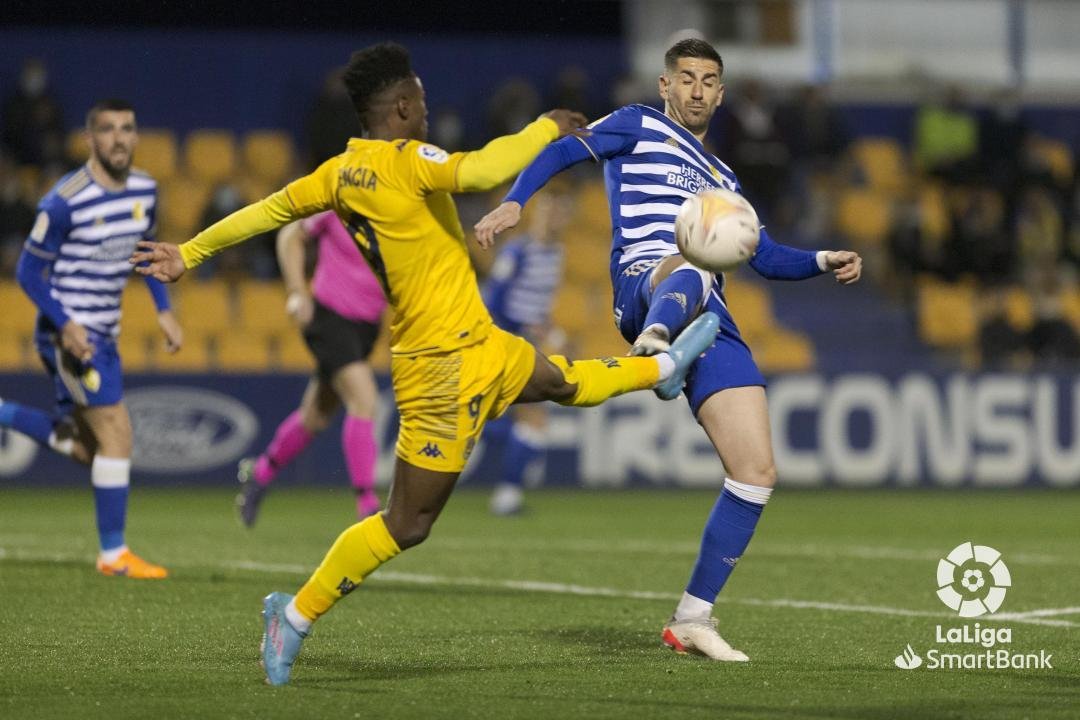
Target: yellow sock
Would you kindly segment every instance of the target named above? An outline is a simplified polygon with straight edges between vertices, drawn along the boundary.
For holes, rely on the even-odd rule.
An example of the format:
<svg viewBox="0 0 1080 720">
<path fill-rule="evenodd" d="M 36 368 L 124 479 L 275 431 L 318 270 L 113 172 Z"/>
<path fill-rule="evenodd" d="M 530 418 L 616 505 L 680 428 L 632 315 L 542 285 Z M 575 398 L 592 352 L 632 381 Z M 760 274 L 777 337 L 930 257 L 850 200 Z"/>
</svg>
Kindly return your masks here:
<svg viewBox="0 0 1080 720">
<path fill-rule="evenodd" d="M 598 405 L 610 398 L 633 391 L 653 388 L 659 380 L 659 363 L 653 357 L 623 357 L 568 361 L 564 356 L 554 355 L 548 358 L 562 370 L 566 381 L 577 385 L 577 390 L 571 399 L 560 404 L 587 407 Z"/>
<path fill-rule="evenodd" d="M 313 621 L 329 610 L 339 599 L 353 590 L 366 576 L 399 553 L 400 549 L 388 530 L 381 512 L 377 513 L 343 531 L 328 552 L 318 568 L 295 596 L 296 609 L 305 617 Z"/>
</svg>

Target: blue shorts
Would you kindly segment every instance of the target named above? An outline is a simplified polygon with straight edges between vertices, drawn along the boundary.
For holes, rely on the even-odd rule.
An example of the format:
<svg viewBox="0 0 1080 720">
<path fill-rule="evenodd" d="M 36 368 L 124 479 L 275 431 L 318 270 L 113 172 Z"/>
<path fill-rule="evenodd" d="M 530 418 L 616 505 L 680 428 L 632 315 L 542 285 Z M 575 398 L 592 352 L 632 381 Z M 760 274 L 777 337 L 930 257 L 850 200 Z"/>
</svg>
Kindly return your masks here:
<svg viewBox="0 0 1080 720">
<path fill-rule="evenodd" d="M 695 416 L 707 398 L 724 389 L 749 386 L 766 386 L 765 381 L 723 300 L 719 280 L 715 279 L 702 312 L 715 312 L 720 319 L 720 327 L 715 341 L 695 363 L 688 374 L 684 392 Z M 660 259 L 638 260 L 620 269 L 613 282 L 615 319 L 620 333 L 632 344 L 643 329 L 652 293 L 651 276 Z"/>
<path fill-rule="evenodd" d="M 39 323 L 34 338 L 37 351 L 54 383 L 56 396 L 57 410 L 61 416 L 70 415 L 76 406 L 87 407 L 114 405 L 122 400 L 122 376 L 120 360 L 114 338 L 87 330 L 88 336 L 94 348 L 93 358 L 86 364 L 61 349 L 59 332 L 50 326 Z"/>
</svg>

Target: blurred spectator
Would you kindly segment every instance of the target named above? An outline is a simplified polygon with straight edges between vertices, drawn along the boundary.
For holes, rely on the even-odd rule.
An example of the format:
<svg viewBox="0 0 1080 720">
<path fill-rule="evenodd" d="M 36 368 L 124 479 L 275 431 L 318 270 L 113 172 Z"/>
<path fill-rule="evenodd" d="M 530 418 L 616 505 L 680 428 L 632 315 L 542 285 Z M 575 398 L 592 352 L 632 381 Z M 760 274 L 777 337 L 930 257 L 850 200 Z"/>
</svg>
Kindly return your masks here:
<svg viewBox="0 0 1080 720">
<path fill-rule="evenodd" d="M 489 102 L 487 120 L 489 136 L 494 137 L 518 132 L 526 125 L 536 119 L 541 111 L 539 94 L 533 85 L 524 79 L 516 78 L 505 82 L 496 89 Z"/>
<path fill-rule="evenodd" d="M 783 104 L 777 113 L 777 122 L 793 159 L 797 164 L 816 169 L 831 167 L 841 155 L 849 142 L 849 133 L 841 117 L 829 100 L 827 86 L 819 84 L 808 84 L 799 88 L 790 102 Z"/>
<path fill-rule="evenodd" d="M 444 107 L 435 114 L 431 126 L 431 139 L 436 145 L 450 152 L 456 152 L 464 149 L 465 143 L 465 136 L 464 123 L 458 111 L 451 107 Z"/>
<path fill-rule="evenodd" d="M 949 180 L 962 181 L 972 176 L 979 147 L 979 132 L 977 119 L 973 110 L 967 106 L 959 87 L 953 86 L 944 91 L 944 98 L 938 93 L 932 94 L 930 100 L 917 110 L 915 118 L 914 139 L 914 157 L 919 167 L 929 173 Z"/>
<path fill-rule="evenodd" d="M 35 208 L 27 200 L 16 171 L 16 167 L 9 156 L 0 151 L 0 275 L 9 277 L 13 274 L 22 246 L 32 227 L 35 217 Z"/>
<path fill-rule="evenodd" d="M 995 190 L 985 187 L 962 187 L 954 190 L 950 222 L 950 231 L 943 274 L 950 279 L 954 279 L 965 273 L 971 273 L 984 282 L 1002 283 L 1010 277 L 1015 261 L 1015 250 L 1005 222 L 1004 205 L 1002 198 Z"/>
<path fill-rule="evenodd" d="M 1074 363 L 1080 359 L 1080 338 L 1076 330 L 1064 315 L 1063 298 L 1063 275 L 1057 267 L 1047 266 L 1036 273 L 1033 293 L 1035 321 L 1029 333 L 1028 344 L 1037 363 L 1042 366 Z"/>
<path fill-rule="evenodd" d="M 1015 328 L 1009 321 L 1007 311 L 1007 301 L 1008 287 L 1002 284 L 992 284 L 981 288 L 980 299 L 980 324 L 978 334 L 978 347 L 983 370 L 1012 371 L 1025 369 L 1031 361 L 1027 346 L 1027 336 Z"/>
<path fill-rule="evenodd" d="M 252 238 L 227 253 L 221 253 L 199 266 L 197 273 L 201 279 L 217 276 L 232 280 L 248 277 L 260 279 L 271 279 L 279 276 L 275 250 L 275 235 L 267 233 Z M 208 227 L 246 205 L 240 190 L 230 183 L 223 183 L 215 188 L 201 216 L 199 227 Z"/>
<path fill-rule="evenodd" d="M 558 73 L 555 83 L 545 104 L 545 108 L 565 108 L 583 113 L 591 121 L 596 119 L 588 75 L 581 67 L 574 65 L 562 67 Z"/>
<path fill-rule="evenodd" d="M 1018 207 L 1016 224 L 1019 258 L 1021 269 L 1027 274 L 1040 272 L 1045 268 L 1055 266 L 1063 254 L 1063 222 L 1060 210 L 1051 192 L 1044 188 L 1035 186 L 1024 190 Z"/>
<path fill-rule="evenodd" d="M 3 143 L 18 164 L 42 164 L 50 162 L 62 162 L 64 158 L 64 125 L 61 107 L 49 93 L 47 69 L 41 59 L 31 58 L 24 63 L 20 72 L 17 89 L 4 100 L 2 113 L 3 117 L 2 138 Z"/>
<path fill-rule="evenodd" d="M 1028 131 L 1022 118 L 1019 93 L 1010 87 L 997 94 L 979 129 L 979 153 L 986 179 L 1003 195 L 1007 204 L 1006 213 L 1009 218 L 1015 217 L 1015 199 L 1019 194 L 1021 175 L 1021 159 Z"/>
<path fill-rule="evenodd" d="M 777 125 L 791 155 L 792 162 L 787 176 L 784 195 L 772 220 L 795 235 L 788 241 L 810 245 L 820 244 L 829 230 L 828 220 L 831 203 L 829 175 L 849 142 L 848 132 L 841 118 L 829 101 L 826 85 L 803 85 L 788 102 L 777 110 Z"/>
<path fill-rule="evenodd" d="M 350 138 L 359 135 L 361 131 L 355 110 L 342 80 L 344 69 L 339 68 L 330 72 L 325 78 L 321 89 L 308 115 L 307 124 L 309 166 L 314 167 L 329 158 L 342 152 Z"/>
<path fill-rule="evenodd" d="M 748 80 L 730 102 L 724 101 L 728 108 L 727 130 L 722 137 L 723 149 L 719 156 L 737 172 L 744 192 L 758 210 L 758 215 L 768 222 L 785 183 L 790 154 L 777 122 L 777 112 L 761 84 L 755 80 Z"/>
</svg>

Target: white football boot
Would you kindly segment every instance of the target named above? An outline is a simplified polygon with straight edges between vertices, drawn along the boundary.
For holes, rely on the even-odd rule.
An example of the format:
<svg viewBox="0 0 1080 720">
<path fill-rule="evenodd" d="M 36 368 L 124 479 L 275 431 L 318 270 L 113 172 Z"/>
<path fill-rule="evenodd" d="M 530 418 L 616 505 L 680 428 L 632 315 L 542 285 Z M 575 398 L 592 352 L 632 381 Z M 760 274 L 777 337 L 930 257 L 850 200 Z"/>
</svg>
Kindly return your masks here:
<svg viewBox="0 0 1080 720">
<path fill-rule="evenodd" d="M 673 616 L 664 626 L 662 636 L 663 643 L 679 654 L 695 653 L 717 661 L 734 662 L 746 662 L 750 659 L 746 654 L 731 647 L 718 633 L 716 626 L 717 622 L 715 618 L 707 617 L 676 621 Z"/>
</svg>

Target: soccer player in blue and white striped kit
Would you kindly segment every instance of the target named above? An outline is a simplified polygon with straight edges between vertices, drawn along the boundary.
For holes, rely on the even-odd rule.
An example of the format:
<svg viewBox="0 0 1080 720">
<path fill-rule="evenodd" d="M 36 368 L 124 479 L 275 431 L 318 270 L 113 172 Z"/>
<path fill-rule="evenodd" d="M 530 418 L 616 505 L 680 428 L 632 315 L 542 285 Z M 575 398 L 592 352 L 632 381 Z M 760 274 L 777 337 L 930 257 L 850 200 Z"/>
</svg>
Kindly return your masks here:
<svg viewBox="0 0 1080 720">
<path fill-rule="evenodd" d="M 0 403 L 0 426 L 13 429 L 91 468 L 100 547 L 96 568 L 105 575 L 150 579 L 165 578 L 168 571 L 131 553 L 124 540 L 132 444 L 132 427 L 122 396 L 121 366 L 116 341 L 120 331 L 121 297 L 132 268 L 128 261 L 139 240 L 153 240 L 156 231 L 157 183 L 148 175 L 130 167 L 138 137 L 133 106 L 122 100 L 105 100 L 95 105 L 87 114 L 86 135 L 91 155 L 85 165 L 63 177 L 39 203 L 37 218 L 16 268 L 17 280 L 39 310 L 34 340 L 41 359 L 54 382 L 57 403 L 55 415 L 9 401 Z M 169 352 L 175 352 L 182 343 L 182 331 L 170 309 L 167 291 L 158 280 L 146 277 Z"/>
<path fill-rule="evenodd" d="M 685 325 L 702 311 L 714 311 L 720 318 L 719 334 L 688 374 L 684 391 L 694 413 L 719 454 L 729 477 L 707 521 L 698 557 L 682 599 L 661 633 L 664 643 L 678 652 L 695 652 L 721 661 L 747 661 L 748 655 L 731 647 L 718 633 L 712 611 L 717 596 L 749 542 L 776 480 L 763 378 L 737 328 L 724 298 L 724 279 L 687 263 L 679 254 L 674 240 L 674 219 L 682 202 L 696 193 L 719 186 L 742 192 L 734 172 L 701 145 L 711 118 L 723 96 L 722 61 L 716 50 L 704 40 L 688 39 L 677 43 L 665 54 L 665 73 L 659 77 L 659 92 L 666 105 L 663 112 L 641 105 L 628 105 L 591 124 L 589 137 L 569 137 L 552 144 L 521 174 L 504 202 L 475 226 L 480 246 L 489 247 L 495 234 L 516 224 L 526 200 L 560 170 L 585 160 L 603 161 L 613 227 L 612 276 L 616 322 L 635 356 L 662 352 Z M 749 265 L 767 279 L 798 280 L 833 271 L 838 281 L 847 284 L 859 280 L 862 259 L 851 251 L 805 251 L 778 244 L 762 229 L 758 250 Z"/>
<path fill-rule="evenodd" d="M 553 335 L 556 339 L 560 330 L 551 327 L 551 312 L 562 274 L 563 260 L 562 233 L 572 218 L 573 200 L 568 187 L 553 184 L 536 196 L 527 232 L 503 245 L 482 288 L 483 300 L 496 325 L 507 331 L 524 337 L 538 347 L 552 345 Z M 491 498 L 490 509 L 494 515 L 509 515 L 522 511 L 524 500 L 523 487 L 525 471 L 543 456 L 546 445 L 547 408 L 544 404 L 516 405 L 509 414 L 489 425 L 488 433 L 504 424 L 509 425 L 502 461 L 502 473 Z M 562 347 L 549 348 L 561 353 Z"/>
</svg>

